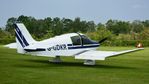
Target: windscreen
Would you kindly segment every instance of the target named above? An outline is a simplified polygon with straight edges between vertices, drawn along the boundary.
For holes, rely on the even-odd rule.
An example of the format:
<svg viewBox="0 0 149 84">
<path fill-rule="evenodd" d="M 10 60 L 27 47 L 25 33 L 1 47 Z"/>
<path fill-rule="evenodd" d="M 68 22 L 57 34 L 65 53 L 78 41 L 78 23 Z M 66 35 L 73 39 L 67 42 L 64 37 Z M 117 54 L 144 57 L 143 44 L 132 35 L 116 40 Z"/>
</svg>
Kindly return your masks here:
<svg viewBox="0 0 149 84">
<path fill-rule="evenodd" d="M 96 43 L 96 42 L 91 40 L 87 37 L 85 35 L 81 35 L 82 39 L 82 41 L 83 45 L 92 44 Z"/>
<path fill-rule="evenodd" d="M 81 35 L 79 36 L 75 36 L 71 37 L 71 38 L 73 45 L 84 45 L 93 44 L 97 44 L 97 42 L 91 40 L 87 37 L 85 35 Z"/>
</svg>

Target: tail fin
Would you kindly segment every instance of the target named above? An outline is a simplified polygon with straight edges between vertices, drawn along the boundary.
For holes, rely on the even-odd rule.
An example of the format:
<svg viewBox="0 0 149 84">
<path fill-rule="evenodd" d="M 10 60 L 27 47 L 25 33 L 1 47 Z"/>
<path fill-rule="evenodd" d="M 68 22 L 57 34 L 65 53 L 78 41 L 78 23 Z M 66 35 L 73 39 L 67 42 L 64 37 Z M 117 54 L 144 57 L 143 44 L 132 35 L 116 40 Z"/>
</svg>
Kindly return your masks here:
<svg viewBox="0 0 149 84">
<path fill-rule="evenodd" d="M 29 46 L 31 44 L 35 43 L 36 42 L 32 37 L 28 31 L 23 23 L 16 23 L 15 25 L 14 23 L 16 36 L 17 48 L 17 52 L 20 53 L 25 53 L 24 47 Z"/>
</svg>

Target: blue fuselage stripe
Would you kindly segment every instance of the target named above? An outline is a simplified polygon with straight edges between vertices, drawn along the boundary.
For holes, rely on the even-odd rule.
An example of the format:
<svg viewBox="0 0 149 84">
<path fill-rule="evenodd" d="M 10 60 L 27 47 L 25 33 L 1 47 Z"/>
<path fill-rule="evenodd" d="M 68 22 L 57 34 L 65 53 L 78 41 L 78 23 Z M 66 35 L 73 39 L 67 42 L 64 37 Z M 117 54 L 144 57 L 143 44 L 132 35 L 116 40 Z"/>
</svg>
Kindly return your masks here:
<svg viewBox="0 0 149 84">
<path fill-rule="evenodd" d="M 42 48 L 36 48 L 38 49 L 33 50 L 35 49 L 23 49 L 26 51 L 31 52 L 42 51 L 46 51 L 46 49 Z"/>
<path fill-rule="evenodd" d="M 68 46 L 68 49 L 77 49 L 88 48 L 92 48 L 99 47 L 99 45 L 85 45 L 81 46 Z"/>
</svg>

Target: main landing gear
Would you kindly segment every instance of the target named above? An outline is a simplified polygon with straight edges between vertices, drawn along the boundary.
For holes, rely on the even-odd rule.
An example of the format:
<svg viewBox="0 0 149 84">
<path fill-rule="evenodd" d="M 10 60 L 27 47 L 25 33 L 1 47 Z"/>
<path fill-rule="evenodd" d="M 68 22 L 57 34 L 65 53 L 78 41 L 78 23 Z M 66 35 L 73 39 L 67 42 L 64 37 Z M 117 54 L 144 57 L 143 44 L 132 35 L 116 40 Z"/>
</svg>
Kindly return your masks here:
<svg viewBox="0 0 149 84">
<path fill-rule="evenodd" d="M 56 63 L 61 63 L 62 61 L 60 58 L 60 56 L 57 56 L 51 60 L 49 60 L 49 62 Z M 84 65 L 95 65 L 95 60 L 85 60 L 84 63 Z"/>
<path fill-rule="evenodd" d="M 95 65 L 95 60 L 85 60 L 84 63 L 84 65 Z"/>
</svg>

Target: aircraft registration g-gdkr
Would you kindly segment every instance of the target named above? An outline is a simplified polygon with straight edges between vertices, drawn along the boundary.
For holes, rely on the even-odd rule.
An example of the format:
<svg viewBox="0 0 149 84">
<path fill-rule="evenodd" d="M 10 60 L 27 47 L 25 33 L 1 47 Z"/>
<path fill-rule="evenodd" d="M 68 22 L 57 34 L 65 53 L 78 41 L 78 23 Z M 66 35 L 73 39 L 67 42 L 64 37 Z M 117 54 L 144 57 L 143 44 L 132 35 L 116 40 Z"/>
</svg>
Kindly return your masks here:
<svg viewBox="0 0 149 84">
<path fill-rule="evenodd" d="M 24 24 L 22 23 L 15 23 L 16 40 L 17 44 L 17 52 L 23 54 L 29 54 L 37 56 L 42 56 L 53 57 L 55 58 L 51 61 L 54 62 L 61 62 L 60 56 L 74 56 L 75 59 L 81 59 L 85 60 L 84 63 L 86 65 L 95 65 L 95 60 L 105 60 L 105 58 L 112 56 L 116 56 L 120 54 L 131 52 L 143 49 L 144 48 L 138 48 L 130 50 L 120 51 L 121 52 L 111 51 L 99 51 L 95 50 L 100 46 L 100 43 L 107 39 L 100 40 L 102 41 L 96 42 L 91 40 L 83 34 L 79 33 L 73 33 L 65 34 L 41 41 L 35 41 L 29 33 L 26 28 Z"/>
</svg>

